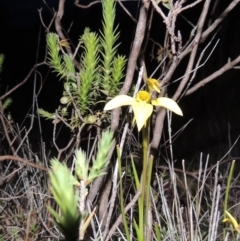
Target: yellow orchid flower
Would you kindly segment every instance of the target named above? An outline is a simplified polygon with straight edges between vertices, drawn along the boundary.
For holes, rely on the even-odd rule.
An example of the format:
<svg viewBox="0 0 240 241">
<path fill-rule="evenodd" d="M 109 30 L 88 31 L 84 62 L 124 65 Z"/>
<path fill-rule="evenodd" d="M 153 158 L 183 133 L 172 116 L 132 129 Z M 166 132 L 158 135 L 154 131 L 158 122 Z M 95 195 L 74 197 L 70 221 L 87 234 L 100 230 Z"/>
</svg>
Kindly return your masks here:
<svg viewBox="0 0 240 241">
<path fill-rule="evenodd" d="M 151 115 L 153 111 L 153 106 L 160 106 L 166 108 L 175 113 L 182 116 L 183 115 L 181 110 L 177 103 L 173 100 L 169 98 L 164 97 L 160 97 L 156 99 L 152 100 L 151 97 L 150 93 L 146 91 L 139 91 L 137 94 L 136 98 L 131 97 L 126 95 L 120 95 L 115 97 L 106 104 L 104 108 L 105 111 L 114 109 L 115 108 L 122 106 L 126 106 L 128 105 L 132 106 L 138 130 L 139 132 L 145 124 L 148 119 Z"/>
<path fill-rule="evenodd" d="M 240 234 L 240 226 L 234 217 L 227 211 L 224 212 L 227 214 L 228 218 L 226 218 L 221 222 L 224 222 L 232 224 L 232 225 L 239 234 Z"/>
<path fill-rule="evenodd" d="M 149 88 L 150 91 L 152 92 L 154 90 L 159 93 L 160 93 L 160 82 L 157 80 L 152 78 L 148 78 L 147 80 L 147 84 Z"/>
</svg>

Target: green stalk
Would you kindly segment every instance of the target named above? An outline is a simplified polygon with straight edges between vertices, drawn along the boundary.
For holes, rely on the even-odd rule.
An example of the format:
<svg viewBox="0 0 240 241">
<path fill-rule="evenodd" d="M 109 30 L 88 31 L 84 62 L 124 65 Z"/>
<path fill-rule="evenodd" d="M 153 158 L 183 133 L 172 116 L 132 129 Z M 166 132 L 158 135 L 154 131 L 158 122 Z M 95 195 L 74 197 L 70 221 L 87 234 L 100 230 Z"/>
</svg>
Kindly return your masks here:
<svg viewBox="0 0 240 241">
<path fill-rule="evenodd" d="M 228 210 L 228 201 L 230 189 L 231 182 L 233 175 L 233 173 L 235 165 L 235 160 L 233 160 L 231 164 L 229 175 L 227 181 L 226 191 L 225 195 L 224 206 L 224 210 L 223 219 L 227 218 L 226 217 L 226 213 L 224 212 Z M 226 231 L 224 228 L 224 232 L 223 234 L 225 239 L 226 235 Z"/>
<path fill-rule="evenodd" d="M 148 162 L 147 178 L 146 193 L 146 214 L 148 214 L 148 210 L 150 207 L 150 193 L 151 189 L 150 191 L 151 185 L 150 187 L 152 174 L 153 160 L 153 156 L 150 156 L 149 163 Z M 147 220 L 148 216 L 146 216 L 146 217 L 146 225 L 148 222 Z"/>
<path fill-rule="evenodd" d="M 141 198 L 139 198 L 138 201 L 138 207 L 139 217 L 139 221 L 137 225 L 136 220 L 133 221 L 134 226 L 137 236 L 137 240 L 144 240 L 144 237 L 142 232 L 141 231 L 140 227 L 140 223 L 143 223 L 143 212 L 140 211 L 143 210 L 144 204 Z M 131 159 L 133 171 L 134 179 L 136 188 L 138 191 L 141 187 L 142 183 L 141 184 L 137 173 L 137 172 L 132 155 L 131 154 Z"/>
<path fill-rule="evenodd" d="M 141 238 L 143 238 L 139 241 L 143 241 L 145 236 L 145 228 L 147 224 L 148 210 L 146 200 L 148 190 L 147 187 L 148 180 L 147 182 L 148 166 L 147 154 L 149 142 L 148 141 L 148 123 L 147 121 L 146 127 L 143 127 L 142 132 L 142 137 L 143 157 L 143 163 L 142 182 L 142 191 L 141 195 L 139 199 L 139 229 L 141 233 Z"/>
<path fill-rule="evenodd" d="M 122 171 L 121 167 L 122 167 L 121 163 L 121 159 L 120 150 L 119 146 L 117 146 L 117 154 L 118 164 L 119 178 L 120 182 L 119 180 L 120 185 L 119 183 L 120 189 L 120 201 L 121 211 L 123 219 L 123 223 L 125 231 L 127 238 L 128 241 L 130 241 L 130 237 L 129 230 L 127 222 L 126 215 L 124 209 L 124 200 L 123 193 L 122 176 Z"/>
<path fill-rule="evenodd" d="M 162 240 L 161 237 L 160 229 L 159 228 L 158 223 L 154 223 L 155 232 L 157 240 L 160 241 Z"/>
</svg>

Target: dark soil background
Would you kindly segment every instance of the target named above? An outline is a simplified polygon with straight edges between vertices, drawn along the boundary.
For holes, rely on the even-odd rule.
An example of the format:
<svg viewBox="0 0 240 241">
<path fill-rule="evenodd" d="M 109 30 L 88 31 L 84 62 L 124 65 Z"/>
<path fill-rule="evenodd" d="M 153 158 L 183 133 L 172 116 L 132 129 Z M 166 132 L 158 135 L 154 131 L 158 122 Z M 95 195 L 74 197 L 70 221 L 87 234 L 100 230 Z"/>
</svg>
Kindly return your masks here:
<svg viewBox="0 0 240 241">
<path fill-rule="evenodd" d="M 210 154 L 211 159 L 215 161 L 223 156 L 240 134 L 240 68 L 229 71 L 191 95 L 182 99 L 179 104 L 183 110 L 184 118 L 173 118 L 173 134 L 191 119 L 193 119 L 184 131 L 174 142 L 174 158 L 179 160 L 183 158 L 190 161 L 198 158 L 201 151 L 205 155 Z M 53 10 L 58 8 L 58 0 L 47 0 L 47 6 L 42 0 L 0 0 L 0 52 L 6 56 L 0 80 L 0 94 L 4 93 L 23 80 L 27 75 L 34 64 L 42 61 L 45 55 L 45 30 L 42 26 L 39 15 L 40 8 L 44 23 L 48 26 L 53 14 Z M 37 92 L 40 91 L 38 102 L 39 106 L 51 112 L 57 108 L 62 92 L 62 83 L 49 70 L 47 66 L 38 67 L 36 74 L 31 76 L 27 83 L 12 94 L 13 103 L 9 110 L 16 122 L 21 123 L 31 110 L 33 99 L 33 89 L 34 77 L 37 81 Z M 233 59 L 240 54 L 240 3 L 221 24 L 216 38 L 220 41 L 212 56 L 203 68 L 198 72 L 194 82 L 197 82 L 215 71 L 227 62 L 229 58 Z M 73 1 L 66 1 L 65 12 L 62 23 L 64 28 L 68 33 L 70 39 L 76 44 L 85 27 L 89 27 L 96 32 L 101 26 L 101 4 L 96 4 L 87 9 L 80 9 L 74 6 Z M 128 56 L 134 34 L 135 24 L 117 3 L 117 14 L 116 23 L 118 23 L 121 34 L 120 43 L 121 41 L 120 53 Z M 155 13 L 150 37 L 158 41 L 162 41 L 165 29 L 160 17 Z M 42 121 L 43 137 L 46 143 L 50 142 L 52 137 L 52 122 Z M 218 7 L 208 16 L 207 24 L 211 23 L 222 11 L 227 5 L 229 1 L 219 1 Z M 158 62 L 150 58 L 151 47 L 150 45 L 145 56 L 147 67 L 149 73 L 155 69 Z M 194 22 L 200 14 L 201 6 L 186 11 L 185 17 Z M 137 19 L 138 9 L 138 1 L 129 1 L 124 4 Z M 183 20 L 179 20 L 179 27 L 183 36 L 188 37 L 189 25 Z M 238 141 L 230 156 L 240 156 L 240 147 Z M 36 126 L 31 133 L 33 140 L 38 142 L 38 126 Z M 182 63 L 174 77 L 179 77 L 184 71 L 186 66 Z M 26 118 L 23 124 L 29 124 L 30 118 Z M 92 1 L 84 0 L 81 4 L 86 4 Z M 68 138 L 64 135 L 63 142 Z M 175 89 L 174 84 L 170 89 Z"/>
</svg>

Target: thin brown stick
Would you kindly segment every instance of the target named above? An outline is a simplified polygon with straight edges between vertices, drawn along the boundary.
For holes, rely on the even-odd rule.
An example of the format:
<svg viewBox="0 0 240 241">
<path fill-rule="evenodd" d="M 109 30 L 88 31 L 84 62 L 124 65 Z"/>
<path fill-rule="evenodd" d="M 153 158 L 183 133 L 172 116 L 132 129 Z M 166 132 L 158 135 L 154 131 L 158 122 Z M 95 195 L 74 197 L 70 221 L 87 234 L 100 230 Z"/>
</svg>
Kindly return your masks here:
<svg viewBox="0 0 240 241">
<path fill-rule="evenodd" d="M 0 178 L 0 187 L 6 183 L 8 183 L 17 175 L 18 171 L 21 171 L 19 170 L 23 169 L 23 167 L 20 167 L 16 169 L 15 167 L 14 169 L 11 173 L 6 176 Z"/>
<path fill-rule="evenodd" d="M 7 160 L 11 160 L 15 161 L 20 162 L 28 166 L 30 166 L 40 170 L 47 171 L 48 171 L 48 168 L 44 166 L 39 165 L 28 160 L 26 160 L 22 158 L 16 156 L 8 155 L 3 155 L 5 156 L 0 156 L 0 162 L 3 161 Z"/>
<path fill-rule="evenodd" d="M 199 3 L 203 1 L 202 0 L 198 0 L 193 3 L 188 5 L 187 6 L 180 9 L 175 10 L 173 13 L 178 15 L 179 14 L 185 10 L 186 10 L 193 7 Z"/>
<path fill-rule="evenodd" d="M 79 0 L 75 0 L 74 3 L 77 7 L 82 8 L 88 8 L 95 4 L 100 3 L 101 3 L 101 0 L 97 0 L 88 4 L 89 5 L 83 5 L 78 3 Z"/>
<path fill-rule="evenodd" d="M 218 70 L 209 76 L 199 82 L 188 90 L 185 95 L 189 95 L 193 93 L 197 90 L 202 87 L 206 84 L 213 80 L 227 71 L 231 69 L 240 62 L 240 54 L 236 59 L 230 62 L 229 62 L 222 67 Z"/>
<path fill-rule="evenodd" d="M 64 148 L 60 149 L 59 148 L 58 155 L 57 159 L 60 160 L 61 158 L 62 153 L 68 149 L 69 149 L 69 148 L 75 139 L 73 136 L 68 143 Z"/>
<path fill-rule="evenodd" d="M 205 40 L 209 35 L 211 33 L 216 29 L 219 25 L 227 16 L 234 8 L 240 1 L 240 0 L 233 0 L 229 5 L 222 13 L 213 23 L 208 29 L 204 31 L 201 38 L 201 42 L 204 42 Z"/>
<path fill-rule="evenodd" d="M 166 15 L 165 15 L 161 9 L 157 4 L 155 0 L 151 0 L 152 4 L 155 9 L 161 16 L 166 24 L 168 23 L 168 19 Z"/>
<path fill-rule="evenodd" d="M 65 0 L 60 0 L 59 3 L 58 10 L 55 20 L 55 27 L 58 34 L 61 40 L 66 40 L 67 38 L 63 32 L 62 29 L 61 21 L 62 17 L 64 14 L 64 6 Z M 80 64 L 76 59 L 72 59 L 73 62 L 75 67 L 79 69 L 80 71 Z M 71 48 L 66 48 L 66 50 L 71 57 L 73 56 L 73 54 L 71 50 Z"/>
<path fill-rule="evenodd" d="M 3 201 L 8 201 L 16 199 L 22 198 L 26 195 L 24 193 L 23 195 L 15 196 L 7 198 L 4 198 L 0 197 L 0 200 Z"/>
<path fill-rule="evenodd" d="M 116 0 L 122 8 L 131 19 L 136 23 L 137 23 L 137 21 L 128 10 L 122 3 L 120 0 Z"/>
<path fill-rule="evenodd" d="M 34 65 L 34 66 L 27 75 L 23 81 L 16 85 L 10 90 L 6 93 L 4 95 L 0 96 L 0 101 L 7 97 L 8 96 L 13 92 L 19 88 L 21 86 L 27 82 L 32 74 L 36 68 L 36 67 L 46 64 L 46 62 L 41 62 L 41 63 Z"/>
</svg>

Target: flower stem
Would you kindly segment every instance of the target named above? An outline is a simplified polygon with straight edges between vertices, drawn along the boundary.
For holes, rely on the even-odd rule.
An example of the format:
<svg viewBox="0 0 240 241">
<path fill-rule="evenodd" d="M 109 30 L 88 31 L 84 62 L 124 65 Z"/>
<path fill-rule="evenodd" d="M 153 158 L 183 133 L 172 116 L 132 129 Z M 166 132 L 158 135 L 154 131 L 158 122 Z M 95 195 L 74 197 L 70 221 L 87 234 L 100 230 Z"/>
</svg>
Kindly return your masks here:
<svg viewBox="0 0 240 241">
<path fill-rule="evenodd" d="M 141 201 L 140 199 L 141 206 L 139 212 L 139 229 L 142 230 L 142 237 L 145 237 L 145 229 L 147 224 L 148 212 L 148 207 L 146 202 L 147 200 L 146 198 L 148 195 L 147 191 L 148 193 L 149 189 L 147 188 L 148 180 L 148 147 L 149 143 L 148 136 L 148 122 L 147 120 L 146 126 L 142 128 L 142 138 L 143 158 L 143 163 L 142 182 L 142 193 L 140 197 Z"/>
<path fill-rule="evenodd" d="M 229 194 L 231 186 L 232 176 L 233 178 L 233 173 L 235 165 L 235 160 L 233 160 L 231 164 L 231 165 L 227 181 L 227 183 L 225 195 L 224 206 L 224 215 L 223 217 L 225 220 L 226 216 L 225 210 L 226 212 L 228 209 Z M 223 236 L 225 239 L 226 235 L 226 231 L 224 228 Z"/>
<path fill-rule="evenodd" d="M 127 222 L 126 215 L 124 209 L 124 201 L 123 192 L 122 175 L 122 171 L 121 167 L 122 169 L 120 150 L 119 146 L 117 146 L 117 151 L 118 167 L 119 172 L 120 186 L 120 203 L 121 211 L 123 219 L 124 228 L 126 233 L 127 240 L 130 241 L 130 236 Z"/>
</svg>

